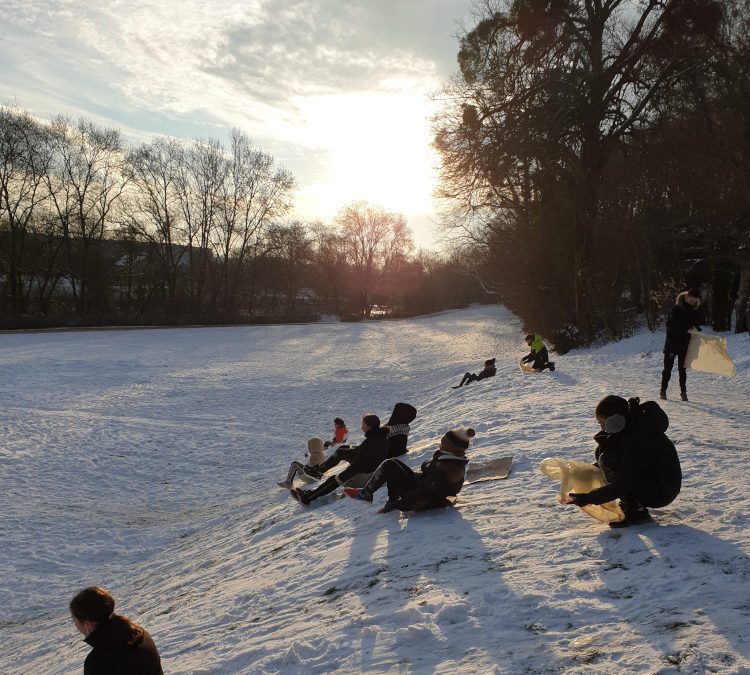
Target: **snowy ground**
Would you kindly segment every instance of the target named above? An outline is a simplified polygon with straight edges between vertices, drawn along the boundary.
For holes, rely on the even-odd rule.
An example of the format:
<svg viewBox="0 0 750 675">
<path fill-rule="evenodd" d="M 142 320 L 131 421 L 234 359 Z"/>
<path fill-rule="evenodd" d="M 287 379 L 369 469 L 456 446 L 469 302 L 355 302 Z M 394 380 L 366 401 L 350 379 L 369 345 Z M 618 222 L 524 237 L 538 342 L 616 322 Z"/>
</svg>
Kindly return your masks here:
<svg viewBox="0 0 750 675">
<path fill-rule="evenodd" d="M 750 621 L 750 347 L 747 336 L 728 336 L 739 376 L 729 379 L 688 372 L 689 403 L 670 400 L 665 405 L 684 469 L 683 493 L 673 505 L 656 512 L 657 523 L 615 532 L 556 501 L 557 485 L 537 471 L 545 456 L 591 459 L 594 403 L 607 392 L 653 398 L 658 390 L 663 335 L 644 332 L 617 344 L 556 357 L 557 372 L 526 376 L 516 366 L 525 349 L 519 322 L 501 307 L 480 307 L 404 322 L 0 335 L 0 542 L 0 673 L 78 673 L 87 651 L 66 612 L 69 598 L 84 585 L 103 584 L 119 599 L 118 610 L 144 625 L 155 637 L 167 673 L 548 673 L 750 673 Z M 466 486 L 456 508 L 408 516 L 375 514 L 377 507 L 347 499 L 305 509 L 276 486 L 291 460 L 301 458 L 308 436 L 330 434 L 333 416 L 342 415 L 354 432 L 364 411 L 384 416 L 399 399 L 418 407 L 407 461 L 415 466 L 430 454 L 443 431 L 462 424 L 477 428 L 475 462 L 512 453 L 517 461 L 508 480 Z M 464 370 L 477 370 L 488 356 L 497 356 L 497 378 L 452 391 Z"/>
</svg>

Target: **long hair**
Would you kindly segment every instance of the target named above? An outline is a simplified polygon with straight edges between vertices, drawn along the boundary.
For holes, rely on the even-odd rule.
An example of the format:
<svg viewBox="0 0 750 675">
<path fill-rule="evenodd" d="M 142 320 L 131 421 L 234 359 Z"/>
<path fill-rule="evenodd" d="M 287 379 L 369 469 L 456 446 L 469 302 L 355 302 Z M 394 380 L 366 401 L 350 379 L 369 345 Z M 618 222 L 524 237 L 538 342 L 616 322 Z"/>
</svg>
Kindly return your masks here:
<svg viewBox="0 0 750 675">
<path fill-rule="evenodd" d="M 144 630 L 125 616 L 114 614 L 115 600 L 106 590 L 100 587 L 88 587 L 77 593 L 69 603 L 71 615 L 81 622 L 90 621 L 98 625 L 110 620 L 113 638 L 118 642 L 131 645 L 139 643 L 143 639 Z"/>
</svg>

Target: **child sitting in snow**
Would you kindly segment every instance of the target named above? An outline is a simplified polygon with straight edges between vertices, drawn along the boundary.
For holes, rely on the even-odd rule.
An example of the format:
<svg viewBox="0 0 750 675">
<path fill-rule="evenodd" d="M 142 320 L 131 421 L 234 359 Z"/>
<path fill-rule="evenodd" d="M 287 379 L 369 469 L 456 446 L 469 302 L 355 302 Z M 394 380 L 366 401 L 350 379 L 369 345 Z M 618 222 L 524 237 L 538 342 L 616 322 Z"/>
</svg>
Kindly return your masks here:
<svg viewBox="0 0 750 675">
<path fill-rule="evenodd" d="M 641 405 L 638 398 L 627 400 L 618 396 L 609 395 L 600 401 L 594 412 L 602 430 L 593 438 L 597 441 L 596 460 L 608 484 L 587 493 L 570 493 L 564 502 L 582 506 L 593 504 L 603 504 L 619 498 L 621 508 L 625 515 L 624 520 L 611 522 L 610 527 L 618 528 L 652 520 L 646 507 L 662 507 L 671 503 L 679 494 L 681 487 L 681 467 L 675 446 L 665 433 L 668 427 L 668 417 L 656 402 L 647 402 Z"/>
<path fill-rule="evenodd" d="M 279 486 L 285 488 L 292 488 L 294 480 L 297 474 L 301 474 L 312 477 L 316 477 L 313 468 L 325 461 L 324 444 L 321 438 L 314 437 L 307 441 L 308 451 L 305 455 L 310 457 L 306 465 L 298 461 L 293 461 L 290 466 L 287 478 L 285 481 L 278 483 Z"/>
<path fill-rule="evenodd" d="M 342 418 L 338 417 L 334 419 L 334 435 L 333 439 L 325 442 L 323 447 L 328 448 L 335 445 L 340 445 L 346 442 L 348 435 L 348 430 Z"/>
<path fill-rule="evenodd" d="M 340 486 L 361 486 L 369 479 L 372 473 L 387 456 L 387 428 L 381 427 L 379 417 L 371 413 L 363 416 L 361 429 L 366 438 L 361 444 L 353 447 L 341 446 L 324 462 L 314 468 L 311 472 L 315 477 L 319 477 L 343 460 L 349 462 L 349 466 L 340 473 L 328 478 L 313 490 L 291 489 L 291 496 L 306 506 L 316 499 L 334 491 Z"/>
<path fill-rule="evenodd" d="M 477 374 L 466 372 L 458 385 L 451 387 L 454 388 L 459 388 L 472 382 L 482 380 L 496 375 L 495 358 L 491 358 L 484 362 L 484 368 Z"/>
<path fill-rule="evenodd" d="M 449 431 L 441 438 L 440 446 L 431 459 L 424 462 L 419 473 L 415 472 L 400 460 L 394 458 L 388 459 L 381 464 L 363 488 L 346 488 L 344 493 L 353 498 L 372 502 L 374 493 L 387 483 L 388 499 L 378 513 L 386 513 L 394 509 L 404 511 L 433 509 L 449 505 L 447 498 L 458 494 L 462 488 L 465 476 L 465 470 L 468 460 L 465 455 L 475 432 L 472 428 L 465 429 L 461 428 Z"/>
<path fill-rule="evenodd" d="M 551 371 L 555 371 L 555 366 L 554 362 L 550 362 L 547 349 L 539 335 L 535 334 L 528 334 L 525 338 L 526 343 L 531 349 L 530 353 L 521 359 L 521 363 L 531 363 L 532 368 L 537 371 L 542 371 L 547 368 Z"/>
</svg>

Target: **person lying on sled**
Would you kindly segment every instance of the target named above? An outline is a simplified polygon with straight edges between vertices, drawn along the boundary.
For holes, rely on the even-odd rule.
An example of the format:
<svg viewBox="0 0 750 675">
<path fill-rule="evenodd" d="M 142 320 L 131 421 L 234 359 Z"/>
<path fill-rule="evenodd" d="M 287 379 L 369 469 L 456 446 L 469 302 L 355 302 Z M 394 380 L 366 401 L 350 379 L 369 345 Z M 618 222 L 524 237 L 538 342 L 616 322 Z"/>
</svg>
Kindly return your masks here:
<svg viewBox="0 0 750 675">
<path fill-rule="evenodd" d="M 315 476 L 320 477 L 326 471 L 335 466 L 342 460 L 349 462 L 349 466 L 340 473 L 330 477 L 314 489 L 310 490 L 304 490 L 297 488 L 291 490 L 291 495 L 301 503 L 307 506 L 314 500 L 335 491 L 339 486 L 360 486 L 366 483 L 373 472 L 387 456 L 387 428 L 380 426 L 380 419 L 375 415 L 370 413 L 363 416 L 361 429 L 366 438 L 360 445 L 351 447 L 341 446 L 324 462 L 316 467 Z M 310 475 L 311 471 L 305 471 Z"/>
<path fill-rule="evenodd" d="M 449 431 L 441 438 L 440 446 L 431 459 L 424 462 L 419 473 L 415 472 L 403 462 L 394 458 L 384 461 L 375 471 L 363 488 L 345 488 L 345 493 L 352 498 L 372 502 L 376 491 L 383 485 L 387 485 L 388 499 L 378 513 L 386 513 L 394 509 L 403 511 L 422 510 L 442 507 L 449 504 L 446 498 L 458 495 L 463 485 L 467 463 L 466 452 L 475 433 L 474 428 L 465 429 L 461 428 Z"/>
<path fill-rule="evenodd" d="M 540 336 L 536 334 L 528 334 L 525 338 L 525 342 L 531 349 L 530 353 L 521 359 L 521 363 L 530 363 L 533 369 L 537 371 L 542 371 L 546 369 L 553 371 L 555 370 L 555 363 L 549 361 L 548 351 Z"/>
<path fill-rule="evenodd" d="M 466 372 L 458 385 L 451 387 L 454 388 L 459 388 L 472 382 L 482 380 L 490 377 L 494 377 L 496 374 L 495 357 L 484 361 L 484 368 L 477 374 Z"/>
<path fill-rule="evenodd" d="M 611 522 L 609 527 L 618 528 L 652 520 L 647 507 L 663 507 L 674 501 L 681 489 L 681 467 L 675 446 L 665 433 L 669 422 L 666 413 L 652 400 L 641 405 L 638 397 L 628 400 L 612 394 L 602 399 L 596 407 L 595 414 L 602 430 L 593 437 L 597 443 L 595 458 L 608 484 L 587 493 L 570 493 L 564 502 L 580 506 L 606 503 L 618 498 L 625 516 L 624 520 Z"/>
</svg>

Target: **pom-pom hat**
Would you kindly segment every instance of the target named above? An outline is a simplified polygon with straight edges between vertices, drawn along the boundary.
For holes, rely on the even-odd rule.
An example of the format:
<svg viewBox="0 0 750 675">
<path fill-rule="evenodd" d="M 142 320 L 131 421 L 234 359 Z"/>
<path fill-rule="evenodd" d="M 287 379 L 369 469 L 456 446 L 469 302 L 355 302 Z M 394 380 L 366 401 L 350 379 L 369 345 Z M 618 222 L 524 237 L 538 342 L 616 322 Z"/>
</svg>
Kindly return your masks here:
<svg viewBox="0 0 750 675">
<path fill-rule="evenodd" d="M 459 428 L 448 431 L 441 439 L 440 444 L 441 449 L 445 451 L 460 455 L 464 455 L 469 446 L 472 438 L 477 434 L 473 428 Z"/>
</svg>

